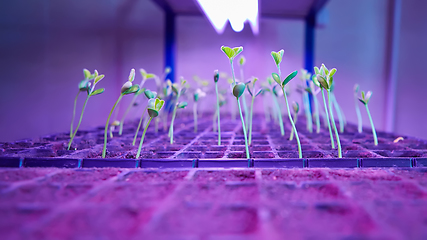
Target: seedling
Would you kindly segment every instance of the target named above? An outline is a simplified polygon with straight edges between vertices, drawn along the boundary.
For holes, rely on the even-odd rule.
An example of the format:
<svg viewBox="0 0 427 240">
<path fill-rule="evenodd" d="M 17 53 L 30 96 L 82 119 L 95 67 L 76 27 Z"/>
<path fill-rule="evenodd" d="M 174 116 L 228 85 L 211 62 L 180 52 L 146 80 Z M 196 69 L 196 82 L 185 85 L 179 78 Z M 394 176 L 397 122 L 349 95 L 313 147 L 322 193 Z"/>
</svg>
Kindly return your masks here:
<svg viewBox="0 0 427 240">
<path fill-rule="evenodd" d="M 142 146 L 145 136 L 146 132 L 151 121 L 151 120 L 159 115 L 159 112 L 162 108 L 164 104 L 164 100 L 161 100 L 157 98 L 152 98 L 148 100 L 147 109 L 147 111 L 150 117 L 147 124 L 146 125 L 142 135 L 138 149 L 136 156 L 136 160 L 137 159 L 139 158 Z"/>
<path fill-rule="evenodd" d="M 179 85 L 176 83 L 171 84 L 171 88 L 172 90 L 176 95 L 176 102 L 174 108 L 171 122 L 169 130 L 170 144 L 173 144 L 173 136 L 174 126 L 174 122 L 176 115 L 177 109 L 180 108 L 184 108 L 188 105 L 187 102 L 179 102 L 179 98 L 186 90 L 186 85 L 185 87 L 186 82 L 187 81 L 182 78 L 181 79 L 180 85 Z"/>
<path fill-rule="evenodd" d="M 251 81 L 250 81 L 246 84 L 247 88 L 248 91 L 251 96 L 251 102 L 249 120 L 249 145 L 251 145 L 252 137 L 253 110 L 255 97 L 256 97 L 262 93 L 263 91 L 264 90 L 260 89 L 257 91 L 255 91 L 255 85 L 258 79 L 254 77 L 253 77 Z"/>
<path fill-rule="evenodd" d="M 324 103 L 324 107 L 326 118 L 326 122 L 328 127 L 331 143 L 331 148 L 335 150 L 335 146 L 332 131 L 331 125 L 330 123 L 328 110 L 327 105 L 324 94 L 323 88 L 317 78 L 317 75 L 313 75 L 312 78 L 313 83 L 321 89 L 323 102 Z M 315 73 L 317 74 L 320 72 L 318 68 L 316 66 L 315 69 Z"/>
<path fill-rule="evenodd" d="M 144 89 L 140 89 L 137 93 L 134 94 L 137 95 L 137 94 L 139 95 L 143 92 L 147 99 L 153 99 L 157 97 L 157 93 L 143 88 Z M 135 145 L 137 136 L 140 128 L 146 111 L 149 106 L 147 104 L 147 106 L 144 110 L 141 117 L 135 134 L 133 142 L 133 146 Z"/>
<path fill-rule="evenodd" d="M 136 99 L 141 93 L 138 93 L 141 91 L 138 91 L 134 96 L 131 101 L 124 114 L 120 122 L 119 135 L 122 135 L 124 121 L 127 115 L 134 104 L 134 103 Z M 142 78 L 141 82 L 139 85 L 139 89 L 141 90 L 143 86 L 148 79 L 154 79 L 156 78 L 155 74 L 150 74 L 148 73 L 143 69 L 141 67 L 140 71 Z"/>
<path fill-rule="evenodd" d="M 354 89 L 354 96 L 356 112 L 358 121 L 358 132 L 361 133 L 362 133 L 362 119 L 360 110 L 358 102 L 359 85 L 357 84 L 355 84 Z"/>
<path fill-rule="evenodd" d="M 310 80 L 308 83 L 309 86 L 305 89 L 307 92 L 313 96 L 314 108 L 314 114 L 316 125 L 316 133 L 320 133 L 320 124 L 319 109 L 317 95 L 320 91 L 320 87 L 316 89 L 316 85 L 311 81 L 311 73 L 310 75 L 309 73 L 305 76 L 309 78 L 307 79 Z M 308 72 L 305 70 L 304 70 L 304 71 Z"/>
<path fill-rule="evenodd" d="M 90 82 L 88 82 L 94 78 L 94 75 L 91 74 L 89 70 L 83 68 L 84 80 L 81 81 L 78 86 L 79 87 L 79 91 L 78 91 L 76 96 L 74 100 L 73 112 L 70 130 L 70 139 L 73 135 L 73 124 L 75 117 L 76 106 L 78 97 L 80 93 L 80 92 L 85 91 L 91 86 L 89 86 Z"/>
<path fill-rule="evenodd" d="M 246 129 L 248 129 L 248 124 L 249 122 L 248 117 L 249 119 L 248 109 L 246 101 L 245 93 L 243 93 L 242 97 L 241 97 L 243 105 L 244 114 L 246 126 Z M 241 56 L 239 59 L 240 76 L 241 78 L 240 82 L 245 82 L 243 71 L 243 65 L 245 64 L 246 60 L 244 56 Z"/>
<path fill-rule="evenodd" d="M 365 93 L 363 90 L 361 93 L 361 98 L 358 100 L 364 104 L 370 121 L 373 135 L 374 141 L 375 146 L 379 145 L 378 144 L 377 134 L 376 133 L 373 121 L 368 107 L 368 104 L 372 95 L 372 93 L 373 92 L 369 91 L 365 94 Z"/>
<path fill-rule="evenodd" d="M 294 118 L 293 119 L 295 124 L 297 123 L 299 108 L 299 104 L 297 102 L 293 101 L 292 106 L 294 114 Z M 289 140 L 291 140 L 292 142 L 293 138 L 294 132 L 292 128 Z"/>
<path fill-rule="evenodd" d="M 285 100 L 287 108 L 288 116 L 295 134 L 298 146 L 299 158 L 302 158 L 302 155 L 301 146 L 298 134 L 290 112 L 287 96 L 285 89 L 286 84 L 291 80 L 297 75 L 298 71 L 295 71 L 289 74 L 282 82 L 281 77 L 280 63 L 281 63 L 284 52 L 284 50 L 283 49 L 278 52 L 276 52 L 272 51 L 271 54 L 278 70 L 279 74 L 275 73 L 271 73 L 273 78 L 278 84 L 282 89 L 282 90 Z"/>
<path fill-rule="evenodd" d="M 327 90 L 328 100 L 328 108 L 326 105 L 324 94 L 322 88 L 322 95 L 325 105 L 325 111 L 329 108 L 329 112 L 331 119 L 332 125 L 334 129 L 338 147 L 338 158 L 342 158 L 341 144 L 340 141 L 338 131 L 336 127 L 336 126 L 332 109 L 332 105 L 330 93 L 331 87 L 333 84 L 333 76 L 336 72 L 336 69 L 334 68 L 329 71 L 323 63 L 320 69 L 316 67 L 315 68 L 316 78 L 315 78 L 319 83 L 321 87 Z M 331 143 L 333 143 L 332 134 L 331 136 Z M 334 148 L 334 146 L 331 147 Z"/>
<path fill-rule="evenodd" d="M 72 125 L 75 115 L 75 109 L 77 97 L 78 95 L 76 96 L 74 104 L 73 117 L 73 119 L 71 125 L 70 136 L 71 136 L 70 140 L 68 144 L 68 151 L 70 148 L 72 143 L 81 123 L 85 108 L 90 97 L 93 96 L 103 93 L 105 90 L 104 88 L 96 89 L 95 91 L 95 87 L 97 83 L 101 81 L 104 77 L 104 75 L 99 75 L 97 70 L 95 70 L 93 75 L 86 69 L 82 70 L 84 71 L 85 79 L 80 82 L 79 87 L 79 94 L 82 90 L 87 92 L 87 96 L 83 105 L 81 113 L 78 124 L 74 132 L 75 133 L 71 133 L 73 132 L 73 123 Z M 90 80 L 93 79 L 94 81 L 92 86 L 92 83 L 88 80 Z"/>
<path fill-rule="evenodd" d="M 221 138 L 220 121 L 220 97 L 218 91 L 218 87 L 219 73 L 217 69 L 216 71 L 215 69 L 214 74 L 215 89 L 217 101 L 216 109 L 216 113 L 218 118 L 217 122 L 218 124 L 218 145 L 221 145 Z"/>
<path fill-rule="evenodd" d="M 232 83 L 233 90 L 233 94 L 236 98 L 239 111 L 242 124 L 242 127 L 244 135 L 245 142 L 246 154 L 247 159 L 250 159 L 248 144 L 247 134 L 240 104 L 240 100 L 239 99 L 242 95 L 244 92 L 246 87 L 244 83 L 239 82 L 241 83 L 236 84 L 233 62 L 234 58 L 243 51 L 243 47 L 238 47 L 232 48 L 224 46 L 222 46 L 221 49 L 226 55 L 229 58 L 233 80 L 233 85 Z"/>
<path fill-rule="evenodd" d="M 102 153 L 102 157 L 105 158 L 106 154 L 107 136 L 107 131 L 109 124 L 110 119 L 116 107 L 124 95 L 135 93 L 139 91 L 139 85 L 132 85 L 133 80 L 134 82 L 135 74 L 135 69 L 132 69 L 130 72 L 127 83 L 126 81 L 121 88 L 121 93 L 119 97 L 113 106 L 108 116 L 104 132 L 104 144 Z"/>
<path fill-rule="evenodd" d="M 307 80 L 310 80 L 311 74 L 307 72 L 308 71 L 304 69 L 302 70 L 302 74 L 300 77 L 301 80 L 303 85 L 302 86 L 301 90 L 302 98 L 303 105 L 306 118 L 306 125 L 307 129 L 311 134 L 313 131 L 312 120 L 312 116 L 310 108 L 309 97 L 308 92 L 303 90 L 307 89 L 306 88 L 307 84 Z"/>
<path fill-rule="evenodd" d="M 193 95 L 194 102 L 193 107 L 194 125 L 194 132 L 197 133 L 197 125 L 198 127 L 197 120 L 197 116 L 198 118 L 197 111 L 197 104 L 200 98 L 206 96 L 206 93 L 204 92 L 199 88 L 198 88 Z"/>
</svg>

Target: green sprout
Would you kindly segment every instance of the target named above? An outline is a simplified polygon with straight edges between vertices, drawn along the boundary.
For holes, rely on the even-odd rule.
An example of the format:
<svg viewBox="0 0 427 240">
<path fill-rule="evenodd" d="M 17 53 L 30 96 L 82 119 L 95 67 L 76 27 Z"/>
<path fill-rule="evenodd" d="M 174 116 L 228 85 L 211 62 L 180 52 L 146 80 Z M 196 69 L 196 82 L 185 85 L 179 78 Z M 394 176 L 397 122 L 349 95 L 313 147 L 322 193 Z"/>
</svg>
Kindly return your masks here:
<svg viewBox="0 0 427 240">
<path fill-rule="evenodd" d="M 310 109 L 309 96 L 307 91 L 303 91 L 306 89 L 307 84 L 307 80 L 310 80 L 311 74 L 307 72 L 308 71 L 304 69 L 302 70 L 302 74 L 300 77 L 301 80 L 303 85 L 301 91 L 303 105 L 306 118 L 306 124 L 307 130 L 311 133 L 313 132 L 312 119 L 312 115 Z"/>
<path fill-rule="evenodd" d="M 292 106 L 294 114 L 294 119 L 293 119 L 295 124 L 297 123 L 299 108 L 299 104 L 297 102 L 293 101 Z M 292 142 L 293 138 L 294 132 L 292 128 L 289 140 L 291 140 Z"/>
<path fill-rule="evenodd" d="M 328 100 L 329 112 L 331 119 L 332 125 L 334 129 L 338 147 L 338 157 L 342 159 L 342 154 L 341 145 L 338 132 L 336 126 L 332 109 L 331 97 L 330 95 L 331 87 L 333 84 L 333 75 L 338 71 L 334 68 L 329 71 L 323 63 L 320 69 L 316 67 L 315 68 L 316 78 L 315 78 L 319 83 L 322 88 L 322 95 L 325 105 L 325 110 L 326 112 L 328 108 L 326 105 L 323 89 L 327 89 Z M 331 136 L 331 143 L 333 144 L 332 134 Z M 332 145 L 332 148 L 334 148 L 334 145 Z"/>
<path fill-rule="evenodd" d="M 243 94 L 246 88 L 245 84 L 241 82 L 237 84 L 236 83 L 234 70 L 233 63 L 234 58 L 243 51 L 243 47 L 238 47 L 232 48 L 224 46 L 222 46 L 221 49 L 226 55 L 229 58 L 233 80 L 232 86 L 233 88 L 233 94 L 236 98 L 242 124 L 242 127 L 244 135 L 245 141 L 246 155 L 247 159 L 251 159 L 250 158 L 248 143 L 247 134 L 240 104 L 240 98 Z"/>
<path fill-rule="evenodd" d="M 261 89 L 257 91 L 255 91 L 255 83 L 256 83 L 258 79 L 254 77 L 253 77 L 251 81 L 250 81 L 246 84 L 247 88 L 248 91 L 251 96 L 251 102 L 249 120 L 249 145 L 251 145 L 252 141 L 252 132 L 253 114 L 254 102 L 255 98 L 263 92 L 263 90 Z"/>
<path fill-rule="evenodd" d="M 354 89 L 354 96 L 356 112 L 358 121 L 358 132 L 361 133 L 362 133 L 362 119 L 360 109 L 358 103 L 358 102 L 359 85 L 355 83 Z"/>
<path fill-rule="evenodd" d="M 309 86 L 305 90 L 310 94 L 313 96 L 314 107 L 315 109 L 314 115 L 316 124 L 316 133 L 320 133 L 320 123 L 319 110 L 319 106 L 318 102 L 317 95 L 320 91 L 320 88 L 317 88 L 316 90 L 316 86 L 314 82 L 312 81 L 310 76 L 309 79 L 310 81 L 308 82 Z"/>
<path fill-rule="evenodd" d="M 148 100 L 147 109 L 147 111 L 150 117 L 147 124 L 146 125 L 142 135 L 138 149 L 136 156 L 136 159 L 139 158 L 141 151 L 142 146 L 145 136 L 147 130 L 149 125 L 153 118 L 157 117 L 159 114 L 159 112 L 162 108 L 164 104 L 164 100 L 161 100 L 157 98 L 152 98 Z"/>
<path fill-rule="evenodd" d="M 141 93 L 138 93 L 141 91 L 138 91 L 138 92 L 134 94 L 134 96 L 131 101 L 124 114 L 120 122 L 119 135 L 122 135 L 124 121 L 127 115 L 134 104 L 136 99 Z M 156 79 L 156 78 L 155 74 L 148 74 L 145 70 L 141 68 L 140 71 L 140 72 L 142 76 L 142 80 L 140 84 L 139 85 L 139 89 L 141 90 L 143 86 L 148 79 Z"/>
<path fill-rule="evenodd" d="M 218 124 L 218 145 L 221 145 L 221 138 L 220 121 L 220 97 L 218 91 L 218 87 L 219 73 L 217 69 L 216 71 L 215 69 L 214 74 L 215 89 L 217 101 L 216 109 L 216 113 L 218 118 L 217 122 Z"/>
<path fill-rule="evenodd" d="M 102 153 L 102 157 L 105 158 L 106 154 L 107 136 L 107 131 L 109 124 L 110 119 L 116 107 L 124 95 L 135 93 L 139 91 L 139 85 L 132 85 L 133 80 L 134 82 L 135 74 L 135 69 L 132 69 L 130 72 L 127 83 L 126 81 L 121 88 L 121 93 L 119 97 L 113 106 L 108 116 L 104 132 L 104 144 Z"/>
<path fill-rule="evenodd" d="M 288 116 L 295 134 L 298 146 L 299 158 L 302 158 L 302 155 L 301 146 L 298 134 L 290 112 L 287 96 L 285 89 L 286 84 L 291 80 L 297 75 L 298 71 L 295 71 L 291 73 L 282 81 L 281 79 L 281 75 L 280 64 L 282 60 L 282 59 L 284 51 L 283 49 L 278 52 L 276 52 L 272 51 L 271 54 L 275 62 L 279 74 L 275 73 L 271 73 L 273 78 L 278 84 L 282 89 L 284 96 L 287 108 Z"/>
<path fill-rule="evenodd" d="M 139 91 L 135 93 L 135 95 L 140 94 L 143 92 L 147 99 L 153 99 L 157 97 L 157 93 L 155 92 L 153 92 L 147 89 L 143 88 L 144 89 L 140 89 Z M 135 134 L 132 145 L 134 146 L 136 142 L 137 136 L 140 128 L 146 111 L 149 106 L 147 104 L 147 106 L 144 110 L 141 117 Z"/>
<path fill-rule="evenodd" d="M 248 129 L 248 125 L 249 121 L 248 118 L 249 118 L 247 102 L 246 101 L 245 93 L 243 93 L 242 97 L 241 97 L 243 105 L 244 114 L 246 126 L 246 129 Z M 243 65 L 245 64 L 246 60 L 244 56 L 241 56 L 239 59 L 240 76 L 241 78 L 240 82 L 245 82 L 244 78 L 243 69 Z"/>
<path fill-rule="evenodd" d="M 328 110 L 327 105 L 324 94 L 323 88 L 319 81 L 318 80 L 316 75 L 313 75 L 312 78 L 313 83 L 318 87 L 321 89 L 323 102 L 324 103 L 324 107 L 326 118 L 326 122 L 328 127 L 331 143 L 332 150 L 333 149 L 335 149 L 335 145 L 333 137 L 331 125 L 330 123 Z M 314 67 L 315 71 L 316 74 L 320 73 L 319 69 L 316 67 Z"/>
<path fill-rule="evenodd" d="M 285 134 L 283 122 L 282 117 L 281 109 L 277 100 L 278 94 L 277 90 L 276 89 L 276 84 L 273 88 L 272 86 L 273 82 L 272 78 L 268 77 L 267 80 L 267 86 L 264 87 L 264 91 L 266 91 L 271 92 L 271 93 L 275 108 L 273 108 L 274 111 L 273 116 L 276 120 L 276 114 L 278 118 L 281 135 L 284 136 Z"/>
<path fill-rule="evenodd" d="M 373 121 L 368 107 L 368 104 L 372 95 L 372 93 L 373 92 L 369 91 L 365 94 L 365 93 L 363 90 L 361 93 L 361 98 L 358 100 L 364 104 L 370 121 L 373 135 L 374 141 L 375 146 L 379 145 L 378 144 L 377 134 L 376 133 Z"/>
<path fill-rule="evenodd" d="M 76 99 L 77 101 L 78 93 L 77 95 L 74 102 L 73 118 L 71 123 L 70 138 L 71 136 L 67 149 L 70 150 L 71 145 L 75 136 L 76 135 L 81 123 L 85 108 L 90 97 L 93 96 L 103 93 L 105 90 L 104 88 L 96 89 L 95 91 L 95 87 L 97 83 L 101 81 L 104 77 L 104 75 L 99 75 L 97 70 L 94 71 L 94 74 L 90 74 L 90 72 L 86 69 L 82 70 L 84 71 L 85 79 L 80 82 L 79 85 L 79 94 L 82 90 L 87 92 L 87 96 L 83 105 L 81 113 L 78 124 L 76 128 L 73 133 L 73 123 L 75 115 Z M 94 79 L 93 86 L 90 80 Z"/>
<path fill-rule="evenodd" d="M 200 98 L 206 96 L 206 93 L 204 92 L 199 88 L 198 88 L 193 95 L 194 103 L 193 107 L 194 125 L 194 133 L 197 133 L 198 130 L 197 129 L 198 126 L 197 121 L 197 104 Z"/>
<path fill-rule="evenodd" d="M 176 115 L 177 109 L 180 108 L 184 108 L 189 104 L 186 102 L 179 102 L 179 98 L 186 90 L 186 85 L 185 87 L 186 82 L 187 81 L 182 78 L 181 79 L 180 85 L 176 84 L 178 83 L 174 83 L 170 85 L 172 90 L 176 95 L 176 101 L 173 112 L 172 119 L 170 125 L 169 132 L 168 132 L 170 139 L 170 144 L 173 144 L 173 136 L 174 126 L 174 122 Z"/>
</svg>

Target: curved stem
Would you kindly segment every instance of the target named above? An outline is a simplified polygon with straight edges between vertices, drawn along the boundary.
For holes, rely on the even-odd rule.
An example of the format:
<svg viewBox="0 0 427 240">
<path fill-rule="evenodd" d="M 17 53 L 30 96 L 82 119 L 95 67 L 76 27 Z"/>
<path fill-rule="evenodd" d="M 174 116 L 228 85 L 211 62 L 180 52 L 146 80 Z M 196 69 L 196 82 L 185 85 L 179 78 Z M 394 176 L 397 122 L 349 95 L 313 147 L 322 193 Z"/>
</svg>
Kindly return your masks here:
<svg viewBox="0 0 427 240">
<path fill-rule="evenodd" d="M 253 108 L 255 96 L 252 96 L 251 106 L 250 111 L 249 122 L 250 120 L 249 127 L 249 145 L 251 145 L 252 141 L 252 131 L 253 115 Z"/>
<path fill-rule="evenodd" d="M 198 129 L 197 131 L 197 102 L 194 102 L 193 109 L 194 125 L 194 133 L 197 133 Z"/>
<path fill-rule="evenodd" d="M 368 115 L 371 125 L 373 135 L 374 139 L 374 143 L 376 147 L 378 145 L 378 141 L 376 132 L 372 118 L 367 104 L 365 104 L 365 105 Z"/>
<path fill-rule="evenodd" d="M 355 96 L 355 105 L 356 111 L 358 122 L 358 132 L 361 133 L 362 133 L 362 119 L 360 109 L 358 104 L 359 102 L 357 96 Z"/>
<path fill-rule="evenodd" d="M 334 129 L 337 142 L 338 150 L 338 157 L 341 158 L 342 158 L 341 144 L 340 141 L 338 131 L 336 127 L 335 120 L 334 122 L 334 117 L 332 109 L 332 105 L 331 100 L 330 91 L 327 92 L 328 96 L 329 110 L 330 111 L 331 121 Z"/>
<path fill-rule="evenodd" d="M 215 88 L 217 99 L 217 107 L 218 123 L 218 145 L 221 145 L 221 138 L 220 121 L 220 110 L 219 101 L 218 86 L 216 81 L 215 84 Z"/>
<path fill-rule="evenodd" d="M 295 133 L 295 135 L 297 142 L 298 146 L 299 158 L 302 158 L 302 154 L 300 141 L 297 130 L 296 129 L 295 124 L 291 116 L 288 102 L 287 97 L 286 91 L 285 90 L 283 86 L 282 90 L 284 94 L 285 99 L 288 113 L 289 119 L 291 123 L 293 129 Z"/>
<path fill-rule="evenodd" d="M 170 144 L 173 144 L 173 132 L 174 122 L 176 114 L 178 104 L 176 103 L 174 108 L 171 122 L 169 130 Z"/>
<path fill-rule="evenodd" d="M 279 124 L 282 137 L 283 135 L 284 137 L 285 133 L 283 123 L 281 110 L 279 106 L 275 95 L 274 94 L 273 92 L 272 94 L 273 100 L 275 104 L 277 113 L 279 120 Z"/>
<path fill-rule="evenodd" d="M 79 90 L 75 98 L 74 103 L 73 112 L 71 124 L 70 131 L 70 139 L 73 135 L 73 124 L 75 116 L 76 107 L 77 101 L 80 91 Z"/>
<path fill-rule="evenodd" d="M 245 143 L 246 155 L 247 159 L 250 159 L 249 149 L 248 146 L 248 142 L 246 130 L 245 125 L 244 119 L 243 117 L 241 108 L 239 98 L 237 98 L 237 102 L 239 111 L 242 124 L 242 127 L 244 135 Z"/>
<path fill-rule="evenodd" d="M 136 142 L 137 136 L 138 133 L 142 123 L 143 119 L 144 116 L 147 111 L 147 107 L 146 107 L 143 112 L 138 125 L 133 141 L 132 145 L 134 146 Z"/>
<path fill-rule="evenodd" d="M 78 124 L 73 134 L 72 135 L 68 145 L 68 148 L 67 149 L 69 150 L 73 140 L 78 130 L 82 120 L 83 114 L 89 98 L 91 96 L 89 95 L 88 95 L 84 103 L 80 117 Z"/>
<path fill-rule="evenodd" d="M 114 111 L 114 110 L 122 98 L 123 96 L 123 94 L 120 94 L 119 98 L 117 100 L 113 106 L 113 107 L 110 112 L 108 117 L 107 120 L 105 127 L 104 134 L 104 144 L 102 154 L 102 158 L 105 158 L 106 154 L 107 137 L 107 133 L 110 119 L 112 114 Z"/>
<path fill-rule="evenodd" d="M 124 121 L 128 113 L 133 105 L 134 101 L 135 102 L 137 95 L 134 95 L 134 96 L 131 101 L 124 114 L 122 117 L 121 121 L 120 122 L 119 135 L 122 135 Z"/>
<path fill-rule="evenodd" d="M 326 102 L 324 93 L 323 88 L 321 89 L 322 95 L 322 96 L 324 104 L 325 111 L 326 115 L 326 119 L 328 126 L 331 142 L 332 149 L 335 149 L 335 146 L 332 133 L 330 122 L 329 118 L 328 109 Z"/>
<path fill-rule="evenodd" d="M 294 124 L 298 123 L 297 122 L 298 116 L 296 112 L 294 112 Z M 293 139 L 294 132 L 293 127 L 291 133 L 289 140 L 292 141 Z"/>
<path fill-rule="evenodd" d="M 142 146 L 145 136 L 147 130 L 150 123 L 153 118 L 151 117 L 150 117 L 148 122 L 147 125 L 146 125 L 141 138 L 137 153 L 136 158 L 136 159 L 139 158 Z"/>
</svg>

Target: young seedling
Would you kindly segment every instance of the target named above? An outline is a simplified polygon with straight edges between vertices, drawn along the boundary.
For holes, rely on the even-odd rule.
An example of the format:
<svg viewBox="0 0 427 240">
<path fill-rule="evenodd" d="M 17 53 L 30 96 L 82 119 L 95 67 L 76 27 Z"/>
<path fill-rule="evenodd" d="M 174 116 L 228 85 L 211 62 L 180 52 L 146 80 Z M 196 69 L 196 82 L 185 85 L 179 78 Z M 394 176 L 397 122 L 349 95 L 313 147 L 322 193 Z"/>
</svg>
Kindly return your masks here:
<svg viewBox="0 0 427 240">
<path fill-rule="evenodd" d="M 306 126 L 307 130 L 311 133 L 313 132 L 312 120 L 312 116 L 310 108 L 309 96 L 307 91 L 304 91 L 306 88 L 308 80 L 310 80 L 311 74 L 306 71 L 308 70 L 303 69 L 300 78 L 302 82 L 301 92 L 304 111 L 306 118 Z"/>
<path fill-rule="evenodd" d="M 254 77 L 253 77 L 251 81 L 250 81 L 246 84 L 247 88 L 248 91 L 251 96 L 251 102 L 249 120 L 249 145 L 251 145 L 252 141 L 252 136 L 253 110 L 255 97 L 256 97 L 262 93 L 263 91 L 264 90 L 260 89 L 257 91 L 255 91 L 255 83 L 256 83 L 258 79 Z"/>
<path fill-rule="evenodd" d="M 336 126 L 332 109 L 332 106 L 330 94 L 331 87 L 333 83 L 333 75 L 338 71 L 334 68 L 329 71 L 323 63 L 320 69 L 320 71 L 316 66 L 315 68 L 316 78 L 319 83 L 322 87 L 323 88 L 327 90 L 328 99 L 328 108 L 325 104 L 325 109 L 326 111 L 329 107 L 329 112 L 331 119 L 332 125 L 334 129 L 338 148 L 338 158 L 342 158 L 341 144 L 340 141 L 338 131 L 336 127 Z M 325 102 L 324 94 L 322 88 L 322 94 L 324 101 Z M 333 140 L 331 137 L 331 142 L 333 142 Z"/>
<path fill-rule="evenodd" d="M 320 122 L 319 111 L 319 107 L 317 98 L 317 94 L 320 92 L 320 88 L 317 88 L 316 90 L 316 86 L 311 80 L 311 78 L 309 78 L 310 81 L 308 82 L 309 86 L 305 90 L 310 94 L 313 96 L 314 107 L 315 109 L 314 115 L 316 124 L 316 133 L 320 133 Z"/>
<path fill-rule="evenodd" d="M 81 123 L 85 108 L 90 97 L 93 96 L 103 93 L 105 90 L 104 88 L 96 89 L 95 91 L 95 87 L 97 83 L 101 81 L 104 77 L 104 75 L 99 75 L 97 70 L 95 70 L 94 74 L 90 76 L 90 72 L 85 69 L 84 72 L 85 76 L 85 80 L 81 81 L 79 85 L 79 92 L 81 91 L 85 91 L 87 92 L 87 96 L 83 105 L 81 113 L 77 127 L 71 135 L 71 138 L 68 144 L 68 148 L 66 149 L 70 150 L 71 145 Z M 94 78 L 93 86 L 92 84 L 89 80 Z M 73 131 L 72 126 L 71 124 L 71 131 Z M 74 111 L 73 113 L 73 121 L 74 119 Z"/>
<path fill-rule="evenodd" d="M 322 96 L 326 118 L 326 123 L 328 127 L 331 143 L 331 148 L 334 149 L 335 149 L 335 145 L 333 137 L 331 125 L 330 123 L 328 110 L 322 85 L 320 83 L 317 78 L 317 73 L 318 74 L 320 74 L 320 70 L 316 67 L 314 67 L 315 73 L 316 75 L 314 75 L 312 76 L 312 80 L 315 85 L 321 89 Z"/>
<path fill-rule="evenodd" d="M 217 69 L 216 71 L 215 69 L 214 74 L 215 89 L 217 101 L 216 109 L 216 113 L 218 118 L 217 122 L 218 124 L 218 145 L 221 145 L 221 138 L 220 121 L 220 97 L 218 91 L 218 87 L 219 73 Z"/>
<path fill-rule="evenodd" d="M 104 144 L 102 153 L 102 157 L 105 158 L 106 154 L 107 136 L 107 132 L 109 124 L 110 119 L 116 107 L 124 95 L 135 93 L 139 91 L 139 85 L 132 85 L 133 80 L 134 82 L 135 74 L 135 69 L 132 69 L 129 75 L 127 83 L 126 81 L 121 88 L 121 93 L 119 97 L 113 106 L 108 116 L 104 132 Z"/>
<path fill-rule="evenodd" d="M 248 109 L 246 101 L 245 93 L 243 93 L 242 97 L 241 97 L 243 105 L 244 114 L 246 126 L 246 129 L 248 129 L 248 124 L 249 122 L 248 117 L 249 119 Z M 239 59 L 240 76 L 241 78 L 240 82 L 245 82 L 243 71 L 243 65 L 245 64 L 246 60 L 244 56 L 241 56 Z"/>
<path fill-rule="evenodd" d="M 368 107 L 368 104 L 372 95 L 372 93 L 373 92 L 369 91 L 365 94 L 365 93 L 363 90 L 361 93 L 361 98 L 359 98 L 360 102 L 362 102 L 365 106 L 370 122 L 372 130 L 374 141 L 374 145 L 377 146 L 378 144 L 377 134 L 376 133 L 373 121 Z"/>
<path fill-rule="evenodd" d="M 146 125 L 142 135 L 138 149 L 136 156 L 136 160 L 137 159 L 139 158 L 142 146 L 145 136 L 146 132 L 151 121 L 151 120 L 159 115 L 159 112 L 162 108 L 164 104 L 164 100 L 161 100 L 157 98 L 152 98 L 148 100 L 147 109 L 147 111 L 150 117 L 147 124 Z"/>
<path fill-rule="evenodd" d="M 87 89 L 91 87 L 89 86 L 90 82 L 88 82 L 94 78 L 94 75 L 91 74 L 89 70 L 83 68 L 84 80 L 81 81 L 78 86 L 79 87 L 79 91 L 78 91 L 74 101 L 73 112 L 70 130 L 70 139 L 73 135 L 73 124 L 75 117 L 76 106 L 78 97 L 81 91 L 87 91 Z"/>
<path fill-rule="evenodd" d="M 181 80 L 180 85 L 179 85 L 175 83 L 171 85 L 172 90 L 176 95 L 176 102 L 174 108 L 169 130 L 170 144 L 173 144 L 173 136 L 174 126 L 174 122 L 176 115 L 177 109 L 180 108 L 184 108 L 188 105 L 187 102 L 179 102 L 179 98 L 186 90 L 185 83 L 186 85 L 186 79 L 185 81 L 182 77 Z"/>
<path fill-rule="evenodd" d="M 276 52 L 272 51 L 271 54 L 278 70 L 279 74 L 275 73 L 271 73 L 273 78 L 278 84 L 282 89 L 282 90 L 285 100 L 287 108 L 288 116 L 295 134 L 298 146 L 299 158 L 302 158 L 302 155 L 301 146 L 298 134 L 290 112 L 287 96 L 285 88 L 286 84 L 291 80 L 297 75 L 298 71 L 291 72 L 282 82 L 281 78 L 281 74 L 280 65 L 283 55 L 284 51 L 283 49 L 278 52 Z"/>
<path fill-rule="evenodd" d="M 141 91 L 138 91 L 134 96 L 131 101 L 124 114 L 120 122 L 119 135 L 122 135 L 123 127 L 124 122 L 127 115 L 134 104 L 136 99 L 141 93 L 138 93 Z M 141 90 L 143 86 L 148 79 L 154 79 L 156 78 L 155 74 L 148 74 L 145 70 L 141 68 L 140 71 L 142 78 L 141 82 L 139 85 L 139 89 Z"/>
<path fill-rule="evenodd" d="M 297 102 L 293 101 L 292 106 L 294 113 L 294 124 L 298 123 L 297 122 L 299 109 L 299 104 Z M 292 142 L 293 138 L 294 132 L 292 128 L 289 140 L 291 140 Z"/>
<path fill-rule="evenodd" d="M 355 83 L 354 89 L 354 96 L 356 112 L 358 121 L 358 132 L 361 133 L 362 133 L 362 119 L 360 109 L 358 103 L 358 102 L 359 85 Z"/>
<path fill-rule="evenodd" d="M 197 129 L 198 125 L 197 120 L 198 115 L 197 114 L 197 104 L 200 98 L 206 96 L 206 93 L 204 92 L 199 88 L 198 88 L 193 95 L 194 102 L 193 107 L 194 126 L 194 133 L 197 133 L 198 130 Z"/>
<path fill-rule="evenodd" d="M 250 159 L 248 144 L 247 134 L 245 126 L 244 118 L 243 117 L 239 99 L 242 95 L 244 92 L 246 87 L 244 83 L 240 83 L 236 84 L 233 62 L 234 58 L 243 51 L 243 47 L 238 47 L 232 48 L 224 46 L 222 46 L 221 49 L 226 55 L 229 58 L 233 80 L 233 94 L 236 98 L 242 124 L 242 127 L 244 135 L 245 142 L 246 154 L 247 159 Z"/>
<path fill-rule="evenodd" d="M 135 95 L 137 94 L 141 94 L 141 92 L 143 92 L 147 99 L 153 99 L 157 97 L 157 93 L 143 88 L 144 89 L 140 89 Z M 147 104 L 147 106 L 144 110 L 140 119 L 135 135 L 133 141 L 133 146 L 135 145 L 137 136 L 140 128 L 146 111 L 149 106 Z"/>
</svg>

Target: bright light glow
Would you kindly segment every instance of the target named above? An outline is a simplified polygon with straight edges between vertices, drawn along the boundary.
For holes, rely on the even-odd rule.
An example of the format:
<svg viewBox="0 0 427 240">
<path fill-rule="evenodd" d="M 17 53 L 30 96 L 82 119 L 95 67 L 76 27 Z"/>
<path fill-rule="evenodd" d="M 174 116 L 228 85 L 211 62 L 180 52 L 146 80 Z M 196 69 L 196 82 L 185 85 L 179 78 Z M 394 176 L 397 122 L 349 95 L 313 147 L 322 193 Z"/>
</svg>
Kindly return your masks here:
<svg viewBox="0 0 427 240">
<path fill-rule="evenodd" d="M 214 27 L 218 34 L 222 34 L 224 32 L 228 19 L 232 28 L 235 32 L 239 32 L 243 30 L 245 21 L 248 21 L 252 29 L 253 33 L 257 35 L 259 31 L 258 22 L 259 15 L 258 12 L 258 0 L 197 0 L 200 6 L 211 23 Z"/>
</svg>

